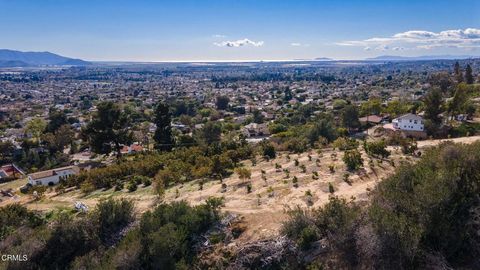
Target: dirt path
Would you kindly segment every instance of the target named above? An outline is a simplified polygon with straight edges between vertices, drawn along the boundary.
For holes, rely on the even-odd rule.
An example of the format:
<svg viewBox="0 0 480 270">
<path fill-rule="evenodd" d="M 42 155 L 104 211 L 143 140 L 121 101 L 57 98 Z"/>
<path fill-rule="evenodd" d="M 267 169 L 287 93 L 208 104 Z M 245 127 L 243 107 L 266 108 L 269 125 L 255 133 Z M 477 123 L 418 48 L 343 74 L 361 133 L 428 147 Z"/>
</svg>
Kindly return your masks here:
<svg viewBox="0 0 480 270">
<path fill-rule="evenodd" d="M 474 142 L 478 140 L 480 140 L 480 136 L 473 136 L 469 137 L 465 137 L 448 139 L 429 140 L 421 141 L 420 140 L 417 144 L 417 146 L 420 148 L 430 146 L 434 146 L 439 144 L 442 142 L 451 141 L 455 143 L 464 143 L 469 144 Z"/>
</svg>

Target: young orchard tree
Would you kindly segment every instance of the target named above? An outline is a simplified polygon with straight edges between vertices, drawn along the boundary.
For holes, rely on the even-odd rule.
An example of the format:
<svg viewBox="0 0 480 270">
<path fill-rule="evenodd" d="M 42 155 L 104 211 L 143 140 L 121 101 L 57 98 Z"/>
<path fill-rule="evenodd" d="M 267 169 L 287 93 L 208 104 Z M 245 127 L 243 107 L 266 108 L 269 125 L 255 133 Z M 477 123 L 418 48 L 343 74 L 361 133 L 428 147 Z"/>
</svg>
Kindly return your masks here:
<svg viewBox="0 0 480 270">
<path fill-rule="evenodd" d="M 351 171 L 356 170 L 363 166 L 363 160 L 359 151 L 357 150 L 347 150 L 344 155 L 343 160 L 347 167 L 347 169 Z"/>
<path fill-rule="evenodd" d="M 236 171 L 239 177 L 242 181 L 243 182 L 245 182 L 246 179 L 251 179 L 251 172 L 250 170 L 246 168 L 240 167 L 241 168 L 237 168 Z"/>
</svg>

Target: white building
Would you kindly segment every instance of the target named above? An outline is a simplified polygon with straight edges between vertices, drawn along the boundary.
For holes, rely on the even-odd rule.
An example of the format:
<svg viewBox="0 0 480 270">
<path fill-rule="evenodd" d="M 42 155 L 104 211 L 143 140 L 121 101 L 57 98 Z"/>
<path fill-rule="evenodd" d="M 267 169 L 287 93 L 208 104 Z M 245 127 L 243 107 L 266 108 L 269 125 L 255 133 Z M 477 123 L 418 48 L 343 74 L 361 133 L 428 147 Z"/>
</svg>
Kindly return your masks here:
<svg viewBox="0 0 480 270">
<path fill-rule="evenodd" d="M 69 176 L 77 174 L 79 172 L 79 168 L 76 166 L 69 166 L 35 173 L 33 173 L 28 175 L 28 183 L 34 186 L 37 185 L 43 185 L 45 186 L 57 184 L 62 177 L 64 179 L 69 177 Z"/>
<path fill-rule="evenodd" d="M 394 119 L 393 119 L 392 123 L 394 128 L 397 129 L 405 131 L 424 131 L 424 123 L 423 118 L 417 115 L 409 113 Z"/>
</svg>

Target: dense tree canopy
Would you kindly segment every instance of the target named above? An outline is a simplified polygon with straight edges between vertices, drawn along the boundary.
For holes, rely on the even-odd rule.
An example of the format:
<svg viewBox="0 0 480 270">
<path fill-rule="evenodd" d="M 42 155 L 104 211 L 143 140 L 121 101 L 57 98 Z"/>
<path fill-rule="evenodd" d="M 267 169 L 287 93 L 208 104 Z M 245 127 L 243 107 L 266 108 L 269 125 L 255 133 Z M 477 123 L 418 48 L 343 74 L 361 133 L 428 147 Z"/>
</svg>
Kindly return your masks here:
<svg viewBox="0 0 480 270">
<path fill-rule="evenodd" d="M 109 154 L 112 150 L 116 152 L 118 158 L 120 155 L 120 151 L 123 144 L 128 145 L 132 143 L 133 136 L 130 127 L 130 121 L 127 115 L 118 104 L 111 102 L 102 102 L 97 105 L 97 110 L 98 110 L 89 123 L 84 131 L 84 134 L 89 142 L 93 152 L 104 154 Z"/>
<path fill-rule="evenodd" d="M 230 100 L 227 96 L 221 95 L 223 96 L 218 96 L 216 99 L 216 105 L 217 109 L 222 110 L 226 110 L 228 107 Z"/>
</svg>

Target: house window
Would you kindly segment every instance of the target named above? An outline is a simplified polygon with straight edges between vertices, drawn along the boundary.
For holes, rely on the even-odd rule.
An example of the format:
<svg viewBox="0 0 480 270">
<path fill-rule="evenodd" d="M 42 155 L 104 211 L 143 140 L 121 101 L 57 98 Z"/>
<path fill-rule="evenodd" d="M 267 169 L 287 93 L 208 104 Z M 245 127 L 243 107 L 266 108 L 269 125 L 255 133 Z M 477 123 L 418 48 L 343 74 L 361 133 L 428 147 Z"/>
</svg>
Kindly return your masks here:
<svg viewBox="0 0 480 270">
<path fill-rule="evenodd" d="M 414 120 L 414 124 L 417 124 L 417 120 Z"/>
</svg>

